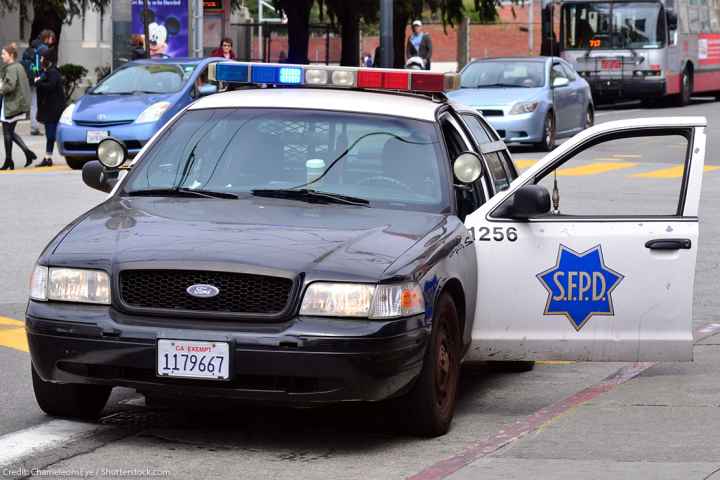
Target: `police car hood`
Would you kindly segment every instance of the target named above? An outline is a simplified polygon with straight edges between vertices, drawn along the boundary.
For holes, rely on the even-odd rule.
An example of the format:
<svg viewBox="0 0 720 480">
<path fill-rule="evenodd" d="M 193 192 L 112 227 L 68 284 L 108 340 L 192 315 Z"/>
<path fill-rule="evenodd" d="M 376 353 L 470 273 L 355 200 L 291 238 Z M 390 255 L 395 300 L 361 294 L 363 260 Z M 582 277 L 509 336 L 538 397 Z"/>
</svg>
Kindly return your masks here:
<svg viewBox="0 0 720 480">
<path fill-rule="evenodd" d="M 152 268 L 153 264 L 172 265 L 182 269 L 184 265 L 232 264 L 233 268 L 259 267 L 294 273 L 327 273 L 332 278 L 380 279 L 388 267 L 401 255 L 445 220 L 446 215 L 402 210 L 381 209 L 333 204 L 310 204 L 291 200 L 254 197 L 240 200 L 143 197 L 120 197 L 101 204 L 76 222 L 55 248 L 49 261 L 55 265 L 102 268 Z"/>
</svg>

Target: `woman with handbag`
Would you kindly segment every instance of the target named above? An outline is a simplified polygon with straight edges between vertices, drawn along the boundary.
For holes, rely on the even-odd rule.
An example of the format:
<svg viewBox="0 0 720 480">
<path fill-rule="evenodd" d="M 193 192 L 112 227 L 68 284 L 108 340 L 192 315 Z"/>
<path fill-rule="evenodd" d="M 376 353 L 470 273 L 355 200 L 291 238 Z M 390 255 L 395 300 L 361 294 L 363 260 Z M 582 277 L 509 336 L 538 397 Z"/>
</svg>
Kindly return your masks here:
<svg viewBox="0 0 720 480">
<path fill-rule="evenodd" d="M 14 163 L 12 159 L 12 144 L 16 142 L 26 155 L 26 167 L 31 165 L 36 156 L 27 146 L 15 131 L 17 121 L 22 119 L 30 110 L 31 95 L 29 83 L 23 67 L 17 61 L 17 49 L 12 45 L 6 45 L 0 53 L 4 67 L 0 81 L 0 95 L 2 95 L 2 104 L 0 108 L 0 121 L 2 125 L 6 159 L 0 170 L 14 170 Z"/>
<path fill-rule="evenodd" d="M 38 103 L 37 120 L 45 125 L 46 145 L 45 155 L 41 163 L 36 166 L 41 167 L 52 166 L 52 159 L 58 124 L 60 118 L 65 107 L 65 99 L 61 74 L 56 66 L 56 52 L 54 48 L 41 52 L 41 74 L 34 80 L 37 89 Z"/>
</svg>

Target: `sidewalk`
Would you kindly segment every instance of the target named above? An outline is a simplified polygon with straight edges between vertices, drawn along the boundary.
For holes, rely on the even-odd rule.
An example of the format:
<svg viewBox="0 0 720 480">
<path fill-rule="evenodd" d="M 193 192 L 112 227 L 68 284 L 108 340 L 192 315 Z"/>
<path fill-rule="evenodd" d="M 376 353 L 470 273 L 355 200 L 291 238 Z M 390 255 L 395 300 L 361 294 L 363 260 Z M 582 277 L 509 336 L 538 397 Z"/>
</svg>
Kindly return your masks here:
<svg viewBox="0 0 720 480">
<path fill-rule="evenodd" d="M 34 136 L 30 135 L 30 120 L 22 120 L 17 123 L 16 131 L 27 145 L 38 157 L 33 163 L 33 167 L 41 162 L 45 152 L 45 148 L 46 140 L 44 134 L 44 127 L 40 123 L 40 130 L 43 135 Z M 16 170 L 23 169 L 25 162 L 25 156 L 18 146 L 13 143 L 13 158 Z M 56 143 L 54 151 L 53 160 L 54 166 L 58 166 L 67 167 L 65 160 L 58 152 L 58 147 Z M 2 151 L 3 156 L 0 160 L 4 160 L 4 147 L 0 147 Z"/>
</svg>

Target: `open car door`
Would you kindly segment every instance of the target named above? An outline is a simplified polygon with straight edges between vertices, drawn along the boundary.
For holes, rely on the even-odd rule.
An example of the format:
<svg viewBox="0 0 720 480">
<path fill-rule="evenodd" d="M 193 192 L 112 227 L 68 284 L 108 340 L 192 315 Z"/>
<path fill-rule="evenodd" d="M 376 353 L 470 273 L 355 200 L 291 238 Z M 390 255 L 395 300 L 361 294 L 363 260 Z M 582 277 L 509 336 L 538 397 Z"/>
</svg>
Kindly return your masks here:
<svg viewBox="0 0 720 480">
<path fill-rule="evenodd" d="M 524 172 L 507 190 L 498 194 L 464 220 L 476 247 L 478 262 L 478 297 L 469 359 L 482 360 L 672 361 L 692 361 L 692 308 L 694 276 L 698 245 L 698 212 L 705 153 L 705 118 L 647 118 L 605 123 L 581 132 Z"/>
</svg>

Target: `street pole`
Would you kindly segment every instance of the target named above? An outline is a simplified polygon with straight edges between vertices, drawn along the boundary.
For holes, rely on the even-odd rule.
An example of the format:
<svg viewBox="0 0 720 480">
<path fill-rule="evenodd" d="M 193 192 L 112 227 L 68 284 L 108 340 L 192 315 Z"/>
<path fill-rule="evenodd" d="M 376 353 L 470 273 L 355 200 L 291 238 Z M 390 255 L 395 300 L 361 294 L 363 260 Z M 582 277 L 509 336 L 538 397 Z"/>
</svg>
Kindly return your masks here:
<svg viewBox="0 0 720 480">
<path fill-rule="evenodd" d="M 393 0 L 381 0 L 380 8 L 380 44 L 381 66 L 385 68 L 392 68 L 394 65 L 393 30 Z"/>
<path fill-rule="evenodd" d="M 148 0 L 143 0 L 143 10 L 142 14 L 144 30 L 144 42 L 146 58 L 150 58 L 149 43 L 149 23 L 148 13 L 149 11 Z"/>
<path fill-rule="evenodd" d="M 264 60 L 264 43 L 262 21 L 263 23 L 263 0 L 258 0 L 258 48 L 259 58 L 262 63 Z"/>
<path fill-rule="evenodd" d="M 204 19 L 203 0 L 193 0 L 192 4 L 193 8 L 193 53 L 195 58 L 200 58 L 204 57 Z"/>
<path fill-rule="evenodd" d="M 529 0 L 528 28 L 528 43 L 529 55 L 533 55 L 534 45 L 534 4 L 533 0 Z"/>
</svg>

